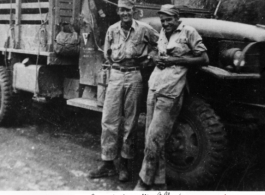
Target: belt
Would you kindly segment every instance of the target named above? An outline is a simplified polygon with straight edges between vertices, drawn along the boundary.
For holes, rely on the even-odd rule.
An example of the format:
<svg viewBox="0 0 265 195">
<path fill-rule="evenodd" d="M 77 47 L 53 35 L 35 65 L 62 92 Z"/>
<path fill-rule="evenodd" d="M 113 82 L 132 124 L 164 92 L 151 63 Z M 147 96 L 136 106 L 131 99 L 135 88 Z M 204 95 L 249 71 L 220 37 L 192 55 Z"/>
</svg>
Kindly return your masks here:
<svg viewBox="0 0 265 195">
<path fill-rule="evenodd" d="M 122 72 L 126 72 L 140 70 L 140 67 L 126 67 L 112 66 L 112 69 L 118 70 Z"/>
<path fill-rule="evenodd" d="M 135 66 L 136 61 L 134 60 L 136 59 L 125 59 L 120 62 L 114 62 L 113 64 L 114 66 L 118 66 L 119 68 L 119 66 L 126 67 L 126 66 L 129 67 Z"/>
</svg>

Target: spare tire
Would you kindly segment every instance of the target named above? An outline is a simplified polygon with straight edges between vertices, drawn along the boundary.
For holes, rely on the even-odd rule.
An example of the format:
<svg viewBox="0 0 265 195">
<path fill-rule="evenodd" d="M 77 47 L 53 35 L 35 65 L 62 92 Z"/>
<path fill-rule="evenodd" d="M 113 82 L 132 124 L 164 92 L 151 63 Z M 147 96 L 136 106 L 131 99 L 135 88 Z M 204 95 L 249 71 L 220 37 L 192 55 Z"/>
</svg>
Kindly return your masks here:
<svg viewBox="0 0 265 195">
<path fill-rule="evenodd" d="M 174 125 L 172 133 L 166 144 L 167 174 L 168 178 L 178 183 L 184 183 L 191 189 L 195 189 L 199 186 L 208 184 L 214 180 L 216 176 L 222 169 L 226 154 L 226 146 L 227 144 L 226 133 L 218 117 L 208 104 L 206 104 L 203 100 L 196 98 L 189 98 L 184 104 L 180 114 Z"/>
</svg>

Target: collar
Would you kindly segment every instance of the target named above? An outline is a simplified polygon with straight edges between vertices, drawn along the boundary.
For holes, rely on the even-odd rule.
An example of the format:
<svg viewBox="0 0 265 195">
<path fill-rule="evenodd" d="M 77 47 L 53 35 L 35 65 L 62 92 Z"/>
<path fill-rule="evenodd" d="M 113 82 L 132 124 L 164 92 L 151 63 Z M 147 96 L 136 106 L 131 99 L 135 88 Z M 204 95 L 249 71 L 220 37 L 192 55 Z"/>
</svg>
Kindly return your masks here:
<svg viewBox="0 0 265 195">
<path fill-rule="evenodd" d="M 132 20 L 132 25 L 130 29 L 134 29 L 135 31 L 136 27 L 136 22 L 133 18 Z M 121 20 L 119 23 L 119 30 L 122 30 L 121 25 Z"/>
<path fill-rule="evenodd" d="M 185 25 L 184 26 L 183 22 L 181 22 L 175 31 L 175 32 L 179 32 L 183 30 L 181 29 L 183 29 Z"/>
</svg>

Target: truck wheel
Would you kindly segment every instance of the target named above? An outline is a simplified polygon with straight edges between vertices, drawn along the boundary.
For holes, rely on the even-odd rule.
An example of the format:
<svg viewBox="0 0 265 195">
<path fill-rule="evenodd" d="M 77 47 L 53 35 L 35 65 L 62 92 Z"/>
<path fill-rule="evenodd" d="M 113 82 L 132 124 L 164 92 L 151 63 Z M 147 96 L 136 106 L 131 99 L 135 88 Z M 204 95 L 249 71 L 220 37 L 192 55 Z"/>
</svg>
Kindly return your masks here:
<svg viewBox="0 0 265 195">
<path fill-rule="evenodd" d="M 1 66 L 0 67 L 0 124 L 3 124 L 7 119 L 11 112 L 11 106 L 12 90 L 11 79 L 10 75 L 8 71 L 5 67 Z"/>
<path fill-rule="evenodd" d="M 197 98 L 191 98 L 184 103 L 183 108 L 173 128 L 172 134 L 167 142 L 166 147 L 167 169 L 167 175 L 170 180 L 178 183 L 183 183 L 194 190 L 196 187 L 204 185 L 214 181 L 216 174 L 222 169 L 222 165 L 224 162 L 226 143 L 227 143 L 226 136 L 223 126 L 219 119 L 209 105 L 202 100 Z"/>
</svg>

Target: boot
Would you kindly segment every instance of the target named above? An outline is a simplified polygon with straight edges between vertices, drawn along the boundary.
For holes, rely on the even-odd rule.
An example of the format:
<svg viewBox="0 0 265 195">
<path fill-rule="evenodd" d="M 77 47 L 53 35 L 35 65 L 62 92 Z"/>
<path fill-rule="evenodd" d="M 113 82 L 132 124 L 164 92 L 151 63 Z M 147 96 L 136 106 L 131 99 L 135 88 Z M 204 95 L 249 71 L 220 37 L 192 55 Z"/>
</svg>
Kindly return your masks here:
<svg viewBox="0 0 265 195">
<path fill-rule="evenodd" d="M 94 178 L 98 178 L 112 176 L 116 174 L 116 171 L 113 161 L 103 161 L 103 164 L 101 165 L 95 170 L 89 172 L 88 177 L 92 179 Z"/>
<path fill-rule="evenodd" d="M 124 182 L 130 181 L 129 180 L 129 172 L 127 166 L 128 168 L 128 160 L 123 158 L 120 159 L 119 172 L 119 181 Z"/>
<path fill-rule="evenodd" d="M 136 186 L 135 185 L 134 191 L 147 191 L 151 189 L 151 185 L 148 185 L 144 183 L 141 179 L 139 179 Z"/>
</svg>

